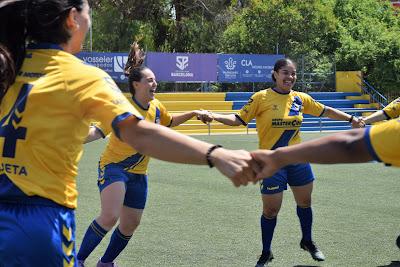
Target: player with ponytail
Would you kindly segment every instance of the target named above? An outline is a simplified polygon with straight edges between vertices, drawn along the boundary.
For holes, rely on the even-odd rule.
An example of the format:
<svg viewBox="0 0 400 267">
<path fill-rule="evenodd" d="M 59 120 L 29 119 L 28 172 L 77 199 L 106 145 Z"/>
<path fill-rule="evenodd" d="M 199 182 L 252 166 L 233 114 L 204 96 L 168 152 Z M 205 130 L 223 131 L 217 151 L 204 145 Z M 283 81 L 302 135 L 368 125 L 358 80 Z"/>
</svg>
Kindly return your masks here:
<svg viewBox="0 0 400 267">
<path fill-rule="evenodd" d="M 87 0 L 6 0 L 0 2 L 0 91 L 2 99 L 0 105 L 0 266 L 77 266 L 75 248 L 75 218 L 74 211 L 77 205 L 77 188 L 76 184 L 77 166 L 82 154 L 82 144 L 87 136 L 90 122 L 99 121 L 105 131 L 113 132 L 117 138 L 135 148 L 139 153 L 174 162 L 206 165 L 209 160 L 237 186 L 246 184 L 255 178 L 250 153 L 243 151 L 232 151 L 221 148 L 213 150 L 213 145 L 179 134 L 167 128 L 143 120 L 142 115 L 127 100 L 110 77 L 104 71 L 86 64 L 74 56 L 81 48 L 90 25 L 89 6 Z"/>
<path fill-rule="evenodd" d="M 101 213 L 91 224 L 88 228 L 85 235 L 78 254 L 79 266 L 84 266 L 84 262 L 89 255 L 101 241 L 107 232 L 111 230 L 119 219 L 119 225 L 115 228 L 108 247 L 96 266 L 113 266 L 115 259 L 126 246 L 140 222 L 147 198 L 148 180 L 147 174 L 149 158 L 119 140 L 112 132 L 108 144 L 100 159 L 98 185 L 101 197 Z M 176 126 L 196 116 L 205 121 L 210 120 L 206 111 L 195 110 L 180 114 L 170 114 L 161 102 L 154 98 L 157 85 L 156 78 L 152 70 L 143 65 L 145 54 L 135 42 L 131 48 L 125 68 L 125 74 L 129 80 L 129 88 L 133 104 L 146 121 L 170 127 Z M 101 129 L 101 125 L 91 128 L 90 135 L 87 140 L 93 140 L 106 135 Z"/>
</svg>

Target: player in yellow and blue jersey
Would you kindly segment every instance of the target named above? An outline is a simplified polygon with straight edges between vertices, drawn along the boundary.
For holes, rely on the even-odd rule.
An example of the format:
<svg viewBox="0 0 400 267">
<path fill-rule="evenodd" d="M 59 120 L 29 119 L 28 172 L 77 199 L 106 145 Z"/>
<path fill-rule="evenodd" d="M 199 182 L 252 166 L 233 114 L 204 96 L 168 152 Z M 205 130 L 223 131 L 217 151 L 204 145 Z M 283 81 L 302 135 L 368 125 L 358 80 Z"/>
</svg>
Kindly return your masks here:
<svg viewBox="0 0 400 267">
<path fill-rule="evenodd" d="M 77 257 L 79 262 L 79 266 L 84 266 L 84 262 L 89 255 L 101 241 L 107 232 L 112 229 L 119 218 L 119 225 L 115 228 L 108 247 L 96 266 L 113 266 L 115 259 L 126 246 L 141 220 L 147 197 L 147 171 L 150 158 L 138 152 L 118 139 L 112 132 L 108 144 L 100 159 L 99 168 L 98 186 L 100 190 L 101 200 L 101 214 L 91 223 L 86 232 Z M 150 69 L 142 65 L 144 56 L 135 42 L 131 47 L 126 68 L 126 74 L 129 78 L 129 89 L 131 93 L 134 107 L 139 111 L 143 118 L 147 121 L 169 127 L 174 127 L 196 116 L 204 121 L 208 121 L 207 112 L 198 110 L 184 113 L 171 115 L 160 101 L 154 98 L 157 85 L 155 75 Z M 92 127 L 91 134 L 95 138 L 88 136 L 89 141 L 105 135 L 100 127 Z"/>
<path fill-rule="evenodd" d="M 358 124 L 358 119 L 350 115 L 333 108 L 320 104 L 307 94 L 292 90 L 296 80 L 296 66 L 290 59 L 280 59 L 275 64 L 272 78 L 275 83 L 275 87 L 257 92 L 251 97 L 246 105 L 236 114 L 225 115 L 213 113 L 212 115 L 215 120 L 228 125 L 245 125 L 255 117 L 260 149 L 273 149 L 281 147 L 294 145 L 300 142 L 300 129 L 303 119 L 303 114 L 309 114 L 315 116 L 326 116 L 333 119 L 343 120 Z M 263 246 L 262 254 L 258 261 L 256 266 L 263 266 L 273 259 L 271 248 L 272 239 L 283 197 L 283 191 L 287 189 L 287 184 L 289 184 L 295 197 L 297 205 L 297 212 L 300 222 L 303 235 L 300 244 L 301 248 L 308 251 L 315 260 L 322 261 L 326 258 L 316 246 L 312 239 L 312 219 L 311 198 L 314 176 L 309 164 L 297 164 L 283 167 L 271 177 L 265 177 L 261 183 L 261 190 L 263 205 L 263 213 L 261 217 L 262 242 Z"/>
<path fill-rule="evenodd" d="M 384 165 L 400 167 L 400 119 L 395 119 L 364 129 L 356 129 L 349 131 L 343 132 L 309 141 L 304 143 L 275 150 L 259 150 L 252 152 L 252 156 L 263 166 L 263 170 L 258 176 L 259 178 L 271 176 L 284 166 L 289 164 L 314 163 L 326 164 L 343 163 L 355 163 L 368 162 L 374 160 L 385 163 Z M 395 242 L 400 249 L 400 234 Z M 324 154 L 319 152 L 324 150 Z"/>
<path fill-rule="evenodd" d="M 75 221 L 74 210 L 77 204 L 76 174 L 78 162 L 82 154 L 82 144 L 87 136 L 90 121 L 99 121 L 104 129 L 144 154 L 164 160 L 190 164 L 214 165 L 237 186 L 246 184 L 255 178 L 250 153 L 243 151 L 231 151 L 196 140 L 142 119 L 142 115 L 129 103 L 109 76 L 101 70 L 86 64 L 72 55 L 79 52 L 90 25 L 89 6 L 87 0 L 38 0 L 32 1 L 11 0 L 0 2 L 0 116 L 0 266 L 77 266 L 75 247 Z M 26 48 L 26 42 L 32 43 Z"/>
<path fill-rule="evenodd" d="M 397 118 L 400 116 L 400 97 L 391 102 L 391 103 L 381 110 L 375 112 L 368 116 L 364 118 L 361 118 L 359 127 L 365 127 L 365 125 L 370 124 L 381 121 L 386 120 Z"/>
</svg>

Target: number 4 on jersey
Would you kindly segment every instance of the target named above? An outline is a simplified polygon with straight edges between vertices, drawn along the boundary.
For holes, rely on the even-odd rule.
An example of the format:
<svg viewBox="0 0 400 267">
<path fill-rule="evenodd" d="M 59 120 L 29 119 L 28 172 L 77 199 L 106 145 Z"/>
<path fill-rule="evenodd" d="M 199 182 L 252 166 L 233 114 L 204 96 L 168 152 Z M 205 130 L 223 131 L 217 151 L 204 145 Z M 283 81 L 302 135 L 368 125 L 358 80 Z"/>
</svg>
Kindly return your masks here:
<svg viewBox="0 0 400 267">
<path fill-rule="evenodd" d="M 2 153 L 2 157 L 15 158 L 16 146 L 18 140 L 23 140 L 26 138 L 27 128 L 18 126 L 22 119 L 22 113 L 24 112 L 28 95 L 33 86 L 29 84 L 24 84 L 21 89 L 19 94 L 13 106 L 8 114 L 0 120 L 0 137 L 4 137 L 4 144 Z"/>
</svg>

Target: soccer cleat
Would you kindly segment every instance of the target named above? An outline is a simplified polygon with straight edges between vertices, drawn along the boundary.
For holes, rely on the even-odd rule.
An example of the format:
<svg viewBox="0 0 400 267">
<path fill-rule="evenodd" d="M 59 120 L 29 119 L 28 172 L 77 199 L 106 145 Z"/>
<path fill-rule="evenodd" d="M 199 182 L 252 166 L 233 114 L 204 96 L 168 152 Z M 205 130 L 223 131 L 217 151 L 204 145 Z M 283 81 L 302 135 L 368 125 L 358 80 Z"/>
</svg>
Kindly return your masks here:
<svg viewBox="0 0 400 267">
<path fill-rule="evenodd" d="M 313 241 L 307 241 L 301 240 L 300 245 L 300 247 L 304 250 L 308 251 L 314 260 L 319 261 L 324 261 L 325 259 L 325 257 L 323 253 L 318 249 Z"/>
<path fill-rule="evenodd" d="M 78 267 L 85 267 L 84 262 L 83 260 L 78 260 Z"/>
<path fill-rule="evenodd" d="M 272 261 L 272 259 L 274 259 L 273 255 L 271 251 L 269 251 L 265 253 L 263 252 L 256 264 L 255 267 L 262 267 L 267 266 L 268 263 Z"/>
<path fill-rule="evenodd" d="M 400 234 L 397 238 L 396 243 L 398 248 L 400 249 Z"/>
<path fill-rule="evenodd" d="M 111 262 L 105 263 L 101 262 L 101 260 L 99 260 L 96 266 L 97 267 L 118 267 L 116 263 L 115 262 Z"/>
</svg>

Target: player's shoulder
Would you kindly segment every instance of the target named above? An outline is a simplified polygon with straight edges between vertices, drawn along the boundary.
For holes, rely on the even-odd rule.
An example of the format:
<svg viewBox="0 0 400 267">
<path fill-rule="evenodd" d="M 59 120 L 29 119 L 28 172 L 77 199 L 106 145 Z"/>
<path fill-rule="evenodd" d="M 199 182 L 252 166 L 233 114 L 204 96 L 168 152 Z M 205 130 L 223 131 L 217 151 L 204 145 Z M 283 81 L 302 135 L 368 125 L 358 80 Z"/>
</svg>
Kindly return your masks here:
<svg viewBox="0 0 400 267">
<path fill-rule="evenodd" d="M 74 77 L 74 79 L 94 80 L 103 79 L 110 79 L 109 75 L 101 69 L 83 61 L 75 56 L 68 53 L 61 53 L 62 58 L 60 61 L 60 65 L 63 69 L 66 74 L 66 78 L 70 77 Z"/>
<path fill-rule="evenodd" d="M 268 89 L 264 89 L 257 92 L 252 95 L 253 100 L 254 99 L 258 98 L 262 98 L 267 97 L 270 93 L 271 95 L 271 91 L 274 91 L 270 88 L 266 88 Z"/>
<path fill-rule="evenodd" d="M 155 98 L 151 100 L 150 103 L 151 105 L 158 106 L 162 105 L 162 102 L 156 98 Z"/>
<path fill-rule="evenodd" d="M 377 124 L 372 126 L 372 128 L 376 128 L 392 130 L 396 132 L 400 133 L 400 119 L 393 119 L 391 120 Z"/>
<path fill-rule="evenodd" d="M 304 92 L 294 91 L 296 90 L 291 90 L 290 94 L 296 96 L 298 96 L 304 98 L 312 98 L 310 95 Z"/>
</svg>

